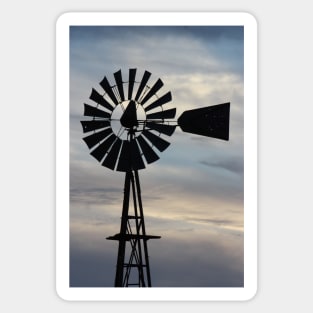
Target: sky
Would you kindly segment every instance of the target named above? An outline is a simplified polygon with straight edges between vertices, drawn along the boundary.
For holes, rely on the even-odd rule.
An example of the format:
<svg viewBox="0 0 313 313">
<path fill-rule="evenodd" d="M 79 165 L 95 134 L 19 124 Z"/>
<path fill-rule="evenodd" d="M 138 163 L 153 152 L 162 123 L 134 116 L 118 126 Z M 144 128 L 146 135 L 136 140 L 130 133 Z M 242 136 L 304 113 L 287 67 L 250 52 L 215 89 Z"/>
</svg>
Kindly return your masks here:
<svg viewBox="0 0 313 313">
<path fill-rule="evenodd" d="M 176 107 L 176 119 L 186 110 L 230 102 L 230 141 L 225 141 L 182 132 L 178 126 L 171 138 L 166 138 L 171 144 L 164 152 L 159 153 L 160 159 L 139 172 L 147 235 L 161 235 L 161 239 L 148 241 L 150 268 L 153 287 L 243 287 L 244 281 L 244 181 L 243 128 L 244 114 L 243 110 L 244 102 L 243 51 L 244 39 L 243 28 L 239 26 L 176 26 L 150 26 L 115 27 L 103 26 L 72 26 L 70 30 L 70 287 L 114 287 L 118 243 L 104 239 L 119 232 L 123 197 L 124 173 L 113 171 L 103 166 L 91 156 L 88 148 L 84 142 L 80 121 L 89 119 L 83 116 L 84 103 L 93 104 L 89 97 L 92 88 L 102 91 L 99 83 L 105 75 L 113 85 L 113 73 L 119 70 L 127 77 L 129 68 L 137 68 L 138 78 L 147 70 L 152 73 L 151 82 L 161 78 L 164 84 L 161 92 L 172 91 L 171 107 Z"/>
</svg>

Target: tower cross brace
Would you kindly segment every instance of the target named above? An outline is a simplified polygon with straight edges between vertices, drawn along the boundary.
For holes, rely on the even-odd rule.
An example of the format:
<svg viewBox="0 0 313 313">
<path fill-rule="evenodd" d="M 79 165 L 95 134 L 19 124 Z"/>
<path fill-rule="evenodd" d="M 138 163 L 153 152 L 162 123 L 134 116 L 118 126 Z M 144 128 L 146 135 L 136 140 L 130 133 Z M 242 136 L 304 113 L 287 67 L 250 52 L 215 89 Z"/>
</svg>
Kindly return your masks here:
<svg viewBox="0 0 313 313">
<path fill-rule="evenodd" d="M 115 280 L 115 287 L 129 287 L 133 286 L 142 287 L 151 287 L 151 279 L 147 241 L 150 239 L 158 239 L 162 237 L 158 236 L 152 236 L 146 234 L 143 210 L 139 177 L 137 169 L 125 172 L 124 194 L 122 214 L 121 220 L 120 233 L 106 238 L 109 240 L 115 240 L 119 241 Z M 132 198 L 132 213 L 130 209 L 130 198 Z"/>
</svg>

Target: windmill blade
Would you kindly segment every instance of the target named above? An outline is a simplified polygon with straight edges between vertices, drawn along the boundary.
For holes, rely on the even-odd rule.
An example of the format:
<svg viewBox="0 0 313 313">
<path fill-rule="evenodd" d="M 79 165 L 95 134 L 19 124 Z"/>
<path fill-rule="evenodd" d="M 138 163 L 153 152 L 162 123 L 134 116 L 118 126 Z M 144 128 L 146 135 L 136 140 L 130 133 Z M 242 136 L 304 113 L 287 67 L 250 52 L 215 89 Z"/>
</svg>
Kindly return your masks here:
<svg viewBox="0 0 313 313">
<path fill-rule="evenodd" d="M 85 103 L 84 106 L 84 115 L 86 116 L 95 117 L 110 118 L 111 114 L 105 111 L 99 109 L 95 107 L 89 105 Z"/>
<path fill-rule="evenodd" d="M 120 155 L 118 164 L 116 170 L 125 172 L 131 170 L 136 170 L 145 168 L 145 166 L 139 149 L 136 140 L 131 140 L 133 141 L 124 141 L 123 144 Z"/>
<path fill-rule="evenodd" d="M 118 101 L 115 96 L 114 92 L 113 92 L 109 83 L 106 77 L 104 77 L 102 81 L 101 80 L 100 84 L 104 90 L 108 95 L 111 99 L 116 106 L 118 103 Z"/>
<path fill-rule="evenodd" d="M 115 72 L 114 75 L 116 83 L 118 90 L 121 100 L 122 101 L 124 101 L 125 100 L 124 93 L 122 77 L 122 73 L 120 69 L 119 71 Z"/>
<path fill-rule="evenodd" d="M 107 109 L 111 111 L 113 111 L 114 108 L 113 107 L 107 100 L 103 98 L 103 96 L 98 93 L 93 87 L 92 90 L 91 94 L 89 98 L 97 103 L 101 105 Z"/>
<path fill-rule="evenodd" d="M 163 95 L 163 96 L 159 98 L 144 109 L 145 111 L 146 112 L 151 110 L 155 108 L 171 101 L 172 99 L 171 92 L 169 92 Z"/>
<path fill-rule="evenodd" d="M 116 138 L 116 135 L 112 133 L 112 134 L 103 141 L 97 148 L 93 150 L 90 154 L 94 157 L 95 157 L 100 163 L 103 158 L 108 150 L 109 150 Z"/>
<path fill-rule="evenodd" d="M 140 151 L 137 143 L 136 140 L 132 140 L 130 143 L 131 153 L 131 161 L 132 169 L 135 170 L 144 169 L 145 167 Z"/>
<path fill-rule="evenodd" d="M 225 103 L 187 111 L 183 112 L 177 121 L 179 126 L 181 127 L 182 131 L 209 137 L 225 140 L 229 140 L 229 126 L 230 102 Z"/>
<path fill-rule="evenodd" d="M 167 135 L 170 136 L 173 134 L 176 128 L 176 125 L 158 124 L 160 123 L 150 122 L 146 122 L 146 126 L 149 128 L 150 128 L 159 132 Z"/>
<path fill-rule="evenodd" d="M 132 98 L 133 89 L 135 81 L 136 71 L 136 69 L 129 69 L 129 75 L 128 92 L 128 100 L 131 100 Z"/>
<path fill-rule="evenodd" d="M 107 128 L 102 131 L 94 133 L 84 138 L 83 139 L 87 145 L 90 149 L 96 145 L 100 142 L 110 134 L 112 134 L 112 130 L 110 126 L 109 128 Z"/>
<path fill-rule="evenodd" d="M 147 142 L 143 137 L 143 136 L 139 135 L 141 136 L 137 137 L 137 140 L 145 158 L 148 164 L 152 163 L 159 159 L 159 157 Z"/>
<path fill-rule="evenodd" d="M 82 126 L 83 130 L 84 133 L 92 131 L 103 128 L 109 127 L 110 125 L 110 121 L 100 120 L 92 120 L 90 121 L 81 121 Z"/>
<path fill-rule="evenodd" d="M 158 150 L 162 152 L 163 151 L 170 145 L 170 143 L 156 135 L 149 131 L 148 130 L 144 130 L 142 133 Z"/>
<path fill-rule="evenodd" d="M 130 171 L 131 169 L 130 150 L 130 145 L 129 141 L 123 141 L 119 159 L 118 162 L 116 170 L 118 171 L 125 172 Z"/>
<path fill-rule="evenodd" d="M 137 93 L 135 99 L 137 102 L 139 98 L 140 98 L 141 94 L 149 79 L 151 75 L 151 73 L 147 71 L 145 71 L 142 79 L 138 88 Z"/>
<path fill-rule="evenodd" d="M 154 113 L 148 114 L 146 116 L 147 119 L 162 119 L 174 118 L 176 113 L 176 108 L 172 108 L 174 109 L 170 109 Z"/>
<path fill-rule="evenodd" d="M 151 88 L 144 98 L 142 99 L 141 104 L 143 105 L 155 94 L 156 94 L 157 91 L 164 85 L 161 79 L 158 79 L 157 81 Z"/>
<path fill-rule="evenodd" d="M 118 157 L 119 152 L 122 144 L 122 140 L 119 138 L 117 138 L 104 160 L 102 164 L 102 165 L 111 169 L 112 170 L 114 170 Z"/>
</svg>

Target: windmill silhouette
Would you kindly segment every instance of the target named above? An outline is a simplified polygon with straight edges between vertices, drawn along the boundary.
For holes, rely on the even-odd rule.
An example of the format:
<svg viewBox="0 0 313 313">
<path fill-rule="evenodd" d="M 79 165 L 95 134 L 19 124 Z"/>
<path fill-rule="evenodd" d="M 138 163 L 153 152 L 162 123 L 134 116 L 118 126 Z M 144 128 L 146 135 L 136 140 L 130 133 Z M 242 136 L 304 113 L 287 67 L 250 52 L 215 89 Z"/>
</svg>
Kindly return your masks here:
<svg viewBox="0 0 313 313">
<path fill-rule="evenodd" d="M 97 105 L 84 104 L 84 115 L 93 118 L 89 120 L 81 121 L 83 133 L 91 133 L 83 139 L 91 151 L 91 155 L 101 163 L 101 165 L 116 171 L 125 172 L 124 191 L 120 232 L 106 239 L 115 240 L 119 243 L 114 287 L 152 287 L 147 241 L 151 239 L 158 239 L 162 237 L 146 234 L 141 189 L 138 171 L 159 159 L 158 153 L 167 149 L 170 144 L 167 140 L 174 132 L 177 126 L 184 132 L 225 140 L 229 140 L 229 124 L 230 102 L 186 111 L 175 122 L 176 108 L 165 108 L 172 100 L 171 92 L 160 95 L 160 91 L 164 84 L 160 78 L 152 86 L 148 85 L 151 73 L 145 70 L 140 81 L 136 80 L 137 69 L 131 68 L 128 73 L 128 80 L 123 81 L 121 69 L 114 73 L 115 84 L 111 85 L 105 75 L 100 84 L 105 94 L 100 93 L 93 87 L 89 98 Z"/>
</svg>

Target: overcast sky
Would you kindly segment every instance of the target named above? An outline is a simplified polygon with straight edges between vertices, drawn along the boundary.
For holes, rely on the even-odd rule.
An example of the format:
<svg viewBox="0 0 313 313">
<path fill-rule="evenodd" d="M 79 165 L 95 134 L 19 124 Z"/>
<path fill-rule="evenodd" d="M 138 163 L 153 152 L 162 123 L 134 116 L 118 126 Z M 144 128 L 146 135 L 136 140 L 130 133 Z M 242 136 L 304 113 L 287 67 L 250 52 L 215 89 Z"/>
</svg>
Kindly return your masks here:
<svg viewBox="0 0 313 313">
<path fill-rule="evenodd" d="M 100 27 L 72 26 L 70 32 L 70 261 L 70 282 L 72 287 L 113 287 L 118 243 L 104 239 L 119 232 L 123 195 L 124 174 L 104 167 L 90 155 L 90 151 L 82 139 L 83 135 L 80 120 L 87 120 L 83 115 L 84 103 L 93 104 L 89 97 L 92 87 L 101 90 L 99 83 L 106 75 L 113 86 L 113 73 L 119 70 L 127 77 L 129 68 L 137 68 L 139 78 L 146 69 L 152 73 L 151 82 L 161 78 L 164 84 L 163 92 L 171 91 L 173 99 L 170 105 L 177 108 L 176 118 L 185 110 L 223 103 L 230 102 L 230 141 L 225 141 L 184 133 L 178 128 L 168 140 L 172 144 L 160 155 L 160 160 L 139 171 L 147 234 L 160 235 L 161 239 L 148 241 L 152 282 L 153 287 L 242 287 L 244 275 L 243 268 L 243 170 L 243 106 L 244 102 L 243 53 L 244 36 L 242 27 L 164 27 Z"/>
</svg>

